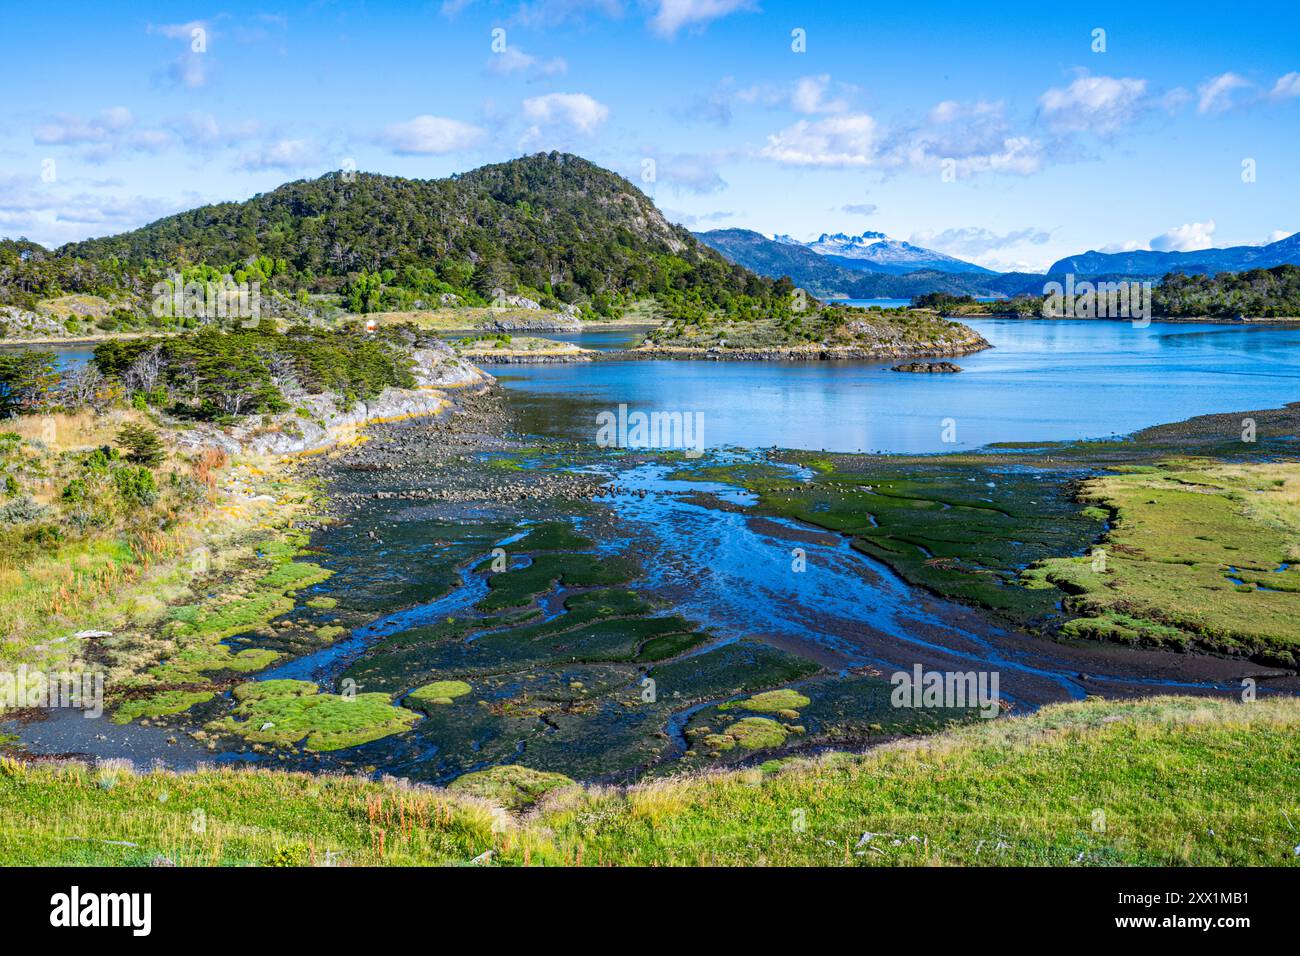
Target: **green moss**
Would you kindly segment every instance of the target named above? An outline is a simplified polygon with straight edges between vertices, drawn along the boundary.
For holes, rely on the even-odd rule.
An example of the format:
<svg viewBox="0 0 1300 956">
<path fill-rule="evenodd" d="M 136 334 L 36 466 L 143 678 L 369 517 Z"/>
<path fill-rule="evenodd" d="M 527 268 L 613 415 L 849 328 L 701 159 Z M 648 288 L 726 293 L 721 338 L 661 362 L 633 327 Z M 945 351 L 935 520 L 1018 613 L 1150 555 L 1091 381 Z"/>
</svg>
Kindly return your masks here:
<svg viewBox="0 0 1300 956">
<path fill-rule="evenodd" d="M 238 701 L 253 701 L 276 697 L 310 696 L 319 692 L 318 686 L 312 682 L 292 679 L 274 679 L 272 680 L 250 682 L 238 685 L 232 691 L 232 696 Z"/>
<path fill-rule="evenodd" d="M 206 702 L 216 696 L 214 691 L 187 691 L 175 690 L 162 692 L 149 696 L 128 700 L 118 707 L 111 719 L 114 723 L 125 724 L 142 717 L 155 717 L 181 713 L 200 703 Z"/>
<path fill-rule="evenodd" d="M 209 723 L 210 729 L 237 734 L 252 742 L 287 746 L 303 741 L 307 750 L 329 751 L 355 746 L 406 730 L 419 719 L 419 714 L 393 705 L 388 694 L 374 693 L 346 696 L 313 692 L 314 685 L 299 681 L 269 681 L 253 685 L 229 717 Z"/>
<path fill-rule="evenodd" d="M 718 709 L 723 711 L 736 708 L 742 708 L 757 712 L 770 712 L 793 711 L 806 706 L 811 702 L 809 698 L 792 689 L 784 688 L 757 694 L 745 700 L 732 702 L 720 705 Z"/>
<path fill-rule="evenodd" d="M 331 597 L 319 596 L 308 599 L 305 603 L 307 607 L 315 609 L 323 609 L 327 610 L 336 608 L 338 604 L 338 600 Z"/>
<path fill-rule="evenodd" d="M 769 718 L 757 717 L 748 717 L 740 720 L 726 728 L 726 734 L 734 739 L 739 746 L 752 750 L 779 747 L 785 742 L 789 732 L 781 724 Z"/>
<path fill-rule="evenodd" d="M 321 583 L 332 576 L 333 572 L 311 563 L 287 561 L 279 564 L 257 582 L 258 587 L 283 591 L 295 590 Z"/>
<path fill-rule="evenodd" d="M 472 690 L 471 685 L 463 681 L 455 680 L 442 680 L 425 685 L 414 690 L 406 697 L 406 702 L 417 709 L 424 710 L 431 706 L 444 706 L 453 703 L 454 699 L 469 694 Z"/>
<path fill-rule="evenodd" d="M 314 632 L 317 637 L 322 640 L 331 643 L 348 633 L 348 629 L 346 627 L 334 625 L 327 625 L 316 628 Z"/>
</svg>

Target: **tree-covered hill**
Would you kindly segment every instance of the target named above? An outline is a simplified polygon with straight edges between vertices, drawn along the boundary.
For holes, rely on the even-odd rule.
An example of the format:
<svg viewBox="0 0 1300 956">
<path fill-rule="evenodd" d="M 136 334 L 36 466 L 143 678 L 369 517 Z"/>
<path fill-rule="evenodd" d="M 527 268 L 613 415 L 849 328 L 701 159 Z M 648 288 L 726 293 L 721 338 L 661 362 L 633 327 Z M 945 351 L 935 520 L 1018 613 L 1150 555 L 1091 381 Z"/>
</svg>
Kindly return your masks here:
<svg viewBox="0 0 1300 956">
<path fill-rule="evenodd" d="M 789 297 L 790 284 L 763 278 L 727 261 L 663 217 L 650 200 L 622 177 L 574 155 L 551 152 L 529 156 L 440 180 L 414 180 L 382 175 L 332 173 L 315 180 L 293 182 L 246 201 L 216 204 L 174 215 L 128 233 L 70 244 L 56 251 L 59 258 L 101 262 L 113 259 L 137 267 L 203 264 L 220 268 L 262 257 L 284 265 L 282 285 L 334 292 L 359 275 L 384 274 L 384 285 L 418 286 L 429 294 L 469 290 L 488 298 L 498 288 L 606 310 L 631 298 L 654 294 L 732 311 Z"/>
</svg>

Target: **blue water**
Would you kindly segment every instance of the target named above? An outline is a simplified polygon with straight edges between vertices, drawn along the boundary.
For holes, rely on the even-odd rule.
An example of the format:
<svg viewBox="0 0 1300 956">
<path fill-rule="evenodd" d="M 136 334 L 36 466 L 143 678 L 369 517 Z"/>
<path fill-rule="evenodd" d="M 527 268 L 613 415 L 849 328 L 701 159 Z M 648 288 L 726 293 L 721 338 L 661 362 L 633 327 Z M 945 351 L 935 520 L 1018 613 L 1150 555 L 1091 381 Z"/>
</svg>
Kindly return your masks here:
<svg viewBox="0 0 1300 956">
<path fill-rule="evenodd" d="M 95 347 L 91 344 L 65 345 L 48 345 L 44 344 L 28 345 L 10 343 L 0 345 L 0 350 L 19 351 L 28 349 L 53 352 L 55 356 L 56 368 L 64 370 L 84 364 L 90 360 Z"/>
<path fill-rule="evenodd" d="M 893 309 L 906 308 L 911 305 L 911 298 L 882 298 L 860 299 L 847 298 L 841 299 L 831 298 L 826 301 L 835 304 L 865 308 L 878 307 L 885 309 Z M 997 297 L 975 297 L 976 302 L 989 302 L 998 301 Z"/>
<path fill-rule="evenodd" d="M 1154 323 L 1144 329 L 1119 321 L 987 319 L 968 322 L 996 347 L 955 360 L 965 369 L 961 374 L 923 375 L 890 372 L 887 363 L 823 361 L 806 362 L 620 361 L 583 364 L 516 366 L 502 379 L 535 432 L 594 442 L 597 413 L 626 403 L 630 410 L 703 413 L 704 445 L 921 453 L 971 449 L 994 441 L 1043 441 L 1108 437 L 1201 414 L 1275 407 L 1300 400 L 1300 328 Z M 946 424 L 956 441 L 944 442 Z"/>
</svg>

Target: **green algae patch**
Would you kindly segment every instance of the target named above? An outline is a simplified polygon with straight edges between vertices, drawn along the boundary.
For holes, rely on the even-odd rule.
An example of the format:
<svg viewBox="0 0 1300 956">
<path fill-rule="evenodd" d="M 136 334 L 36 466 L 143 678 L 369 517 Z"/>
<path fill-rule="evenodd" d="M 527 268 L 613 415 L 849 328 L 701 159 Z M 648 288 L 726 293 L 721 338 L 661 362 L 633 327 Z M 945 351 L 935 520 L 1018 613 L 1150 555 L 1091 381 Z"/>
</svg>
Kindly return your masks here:
<svg viewBox="0 0 1300 956">
<path fill-rule="evenodd" d="M 746 717 L 726 728 L 726 735 L 734 739 L 740 747 L 752 750 L 778 747 L 785 743 L 790 731 L 776 721 L 769 718 L 757 717 Z"/>
<path fill-rule="evenodd" d="M 418 709 L 423 710 L 430 706 L 445 706 L 453 703 L 454 699 L 469 694 L 472 689 L 469 683 L 458 680 L 442 680 L 425 685 L 411 692 L 405 700 Z"/>
<path fill-rule="evenodd" d="M 555 790 L 576 786 L 575 781 L 563 774 L 534 770 L 520 765 L 508 764 L 463 775 L 451 783 L 447 789 L 455 792 L 482 798 L 507 809 L 518 810 L 534 804 L 547 793 Z"/>
<path fill-rule="evenodd" d="M 306 562 L 284 561 L 257 581 L 257 588 L 274 589 L 284 592 L 297 590 L 324 582 L 332 576 L 333 572 L 318 565 Z"/>
<path fill-rule="evenodd" d="M 625 583 L 634 577 L 637 569 L 634 563 L 625 559 L 579 553 L 558 552 L 538 554 L 528 566 L 494 574 L 489 580 L 489 593 L 476 605 L 480 610 L 493 611 L 526 605 L 559 583 L 569 587 L 607 586 Z"/>
<path fill-rule="evenodd" d="M 420 718 L 415 712 L 394 706 L 388 694 L 372 693 L 349 696 L 322 693 L 310 682 L 284 680 L 259 682 L 237 688 L 235 695 L 239 702 L 231 716 L 208 724 L 208 729 L 236 734 L 251 742 L 287 746 L 302 742 L 306 750 L 329 751 L 352 747 L 406 730 Z"/>
<path fill-rule="evenodd" d="M 810 704 L 810 698 L 792 689 L 778 689 L 759 693 L 745 700 L 730 702 L 719 706 L 718 710 L 723 711 L 739 708 L 762 713 L 774 712 L 779 713 L 783 711 L 793 712 Z"/>
<path fill-rule="evenodd" d="M 128 700 L 118 707 L 112 716 L 112 723 L 125 724 L 142 717 L 160 717 L 184 712 L 196 705 L 212 699 L 216 693 L 212 691 L 188 691 L 175 690 L 162 692 L 146 697 L 136 698 Z"/>
</svg>

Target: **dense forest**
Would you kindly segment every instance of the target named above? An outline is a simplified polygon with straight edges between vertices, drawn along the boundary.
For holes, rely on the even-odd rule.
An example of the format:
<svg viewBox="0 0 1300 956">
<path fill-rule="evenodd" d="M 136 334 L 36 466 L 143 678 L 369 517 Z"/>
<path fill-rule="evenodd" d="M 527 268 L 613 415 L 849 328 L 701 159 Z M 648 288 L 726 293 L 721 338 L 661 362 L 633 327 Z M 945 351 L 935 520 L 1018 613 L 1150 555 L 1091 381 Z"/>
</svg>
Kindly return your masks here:
<svg viewBox="0 0 1300 956">
<path fill-rule="evenodd" d="M 1212 316 L 1219 317 L 1300 317 L 1300 266 L 1281 265 L 1267 269 L 1256 269 L 1238 273 L 1222 272 L 1214 276 L 1200 275 L 1188 276 L 1176 273 L 1166 275 L 1153 292 L 1153 307 L 1156 314 L 1178 317 Z"/>
<path fill-rule="evenodd" d="M 173 269 L 199 270 L 262 282 L 264 291 L 339 293 L 351 312 L 432 306 L 448 302 L 483 304 L 498 291 L 532 297 L 548 308 L 570 305 L 611 316 L 633 299 L 653 295 L 679 318 L 718 312 L 737 317 L 786 309 L 793 286 L 789 281 L 764 278 L 730 262 L 663 217 L 647 197 L 621 177 L 574 155 L 546 152 L 439 180 L 416 180 L 362 173 L 332 173 L 315 180 L 293 182 L 247 201 L 200 207 L 121 235 L 72 243 L 51 253 L 32 243 L 6 241 L 0 256 L 0 304 L 25 304 L 24 300 L 78 292 L 102 295 L 143 294 Z"/>
</svg>

